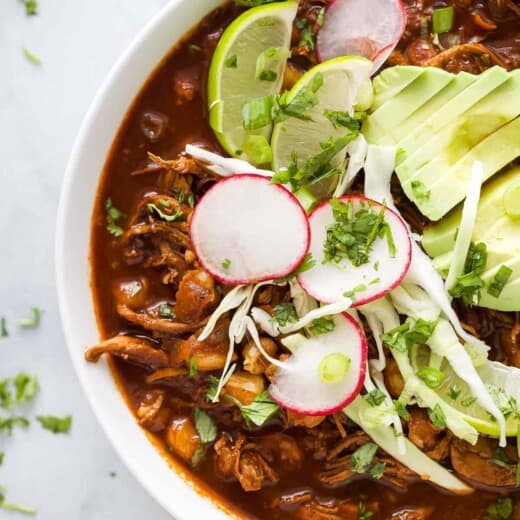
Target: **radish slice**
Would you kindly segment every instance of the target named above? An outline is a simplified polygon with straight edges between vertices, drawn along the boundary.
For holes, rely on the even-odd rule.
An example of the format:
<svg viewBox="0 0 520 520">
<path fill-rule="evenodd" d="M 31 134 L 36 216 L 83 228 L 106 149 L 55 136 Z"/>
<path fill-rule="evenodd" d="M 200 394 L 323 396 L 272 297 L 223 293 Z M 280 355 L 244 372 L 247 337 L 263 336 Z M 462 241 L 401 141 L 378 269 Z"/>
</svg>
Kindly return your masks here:
<svg viewBox="0 0 520 520">
<path fill-rule="evenodd" d="M 270 179 L 256 174 L 238 174 L 218 182 L 204 195 L 195 208 L 190 225 L 190 237 L 196 254 L 203 267 L 221 282 L 231 285 L 249 284 L 282 277 L 293 271 L 303 260 L 309 248 L 310 234 L 308 221 L 304 210 L 295 197 L 282 186 L 270 183 Z"/>
<path fill-rule="evenodd" d="M 367 362 L 367 343 L 364 333 L 356 321 L 346 313 L 333 316 L 335 327 L 333 331 L 312 337 L 303 342 L 284 364 L 286 368 L 279 368 L 275 373 L 268 393 L 283 408 L 305 415 L 315 416 L 328 415 L 341 410 L 351 402 L 361 391 L 365 377 Z"/>
<path fill-rule="evenodd" d="M 401 0 L 332 0 L 325 14 L 324 23 L 318 35 L 317 42 L 317 51 L 321 61 L 347 55 L 358 55 L 369 59 L 374 62 L 373 73 L 377 71 L 389 56 L 399 41 L 404 32 L 406 25 L 406 10 Z"/>
<path fill-rule="evenodd" d="M 383 220 L 389 227 L 394 245 L 393 251 L 388 242 L 388 237 L 376 237 L 371 246 L 368 256 L 368 262 L 355 267 L 349 258 L 343 258 L 338 263 L 332 262 L 323 263 L 324 257 L 324 246 L 327 236 L 327 229 L 336 222 L 334 218 L 330 202 L 326 202 L 316 208 L 309 218 L 311 229 L 311 244 L 309 250 L 316 262 L 311 269 L 299 275 L 297 279 L 303 289 L 316 299 L 325 303 L 337 302 L 346 297 L 352 298 L 354 307 L 368 303 L 385 295 L 397 286 L 407 273 L 411 259 L 411 241 L 405 222 L 390 208 L 384 208 Z M 383 205 L 361 196 L 346 196 L 338 199 L 344 203 L 352 201 L 354 215 L 360 210 L 369 208 L 378 215 Z"/>
</svg>

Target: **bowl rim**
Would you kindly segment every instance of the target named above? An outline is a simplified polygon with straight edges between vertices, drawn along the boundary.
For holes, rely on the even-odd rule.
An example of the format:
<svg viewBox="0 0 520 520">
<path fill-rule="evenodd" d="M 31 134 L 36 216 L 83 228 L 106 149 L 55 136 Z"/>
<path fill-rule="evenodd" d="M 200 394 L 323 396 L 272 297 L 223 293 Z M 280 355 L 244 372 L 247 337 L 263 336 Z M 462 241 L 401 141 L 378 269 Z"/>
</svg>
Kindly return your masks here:
<svg viewBox="0 0 520 520">
<path fill-rule="evenodd" d="M 73 146 L 62 182 L 56 221 L 54 254 L 56 287 L 60 318 L 68 352 L 81 387 L 89 405 L 109 442 L 132 475 L 167 512 L 180 520 L 187 520 L 204 515 L 215 520 L 221 520 L 231 517 L 239 518 L 238 513 L 232 506 L 210 495 L 210 491 L 195 479 L 184 476 L 181 466 L 174 468 L 138 425 L 115 381 L 106 362 L 98 364 L 105 367 L 87 367 L 83 357 L 85 340 L 78 331 L 81 320 L 94 320 L 96 340 L 100 338 L 94 309 L 89 256 L 91 237 L 91 226 L 97 191 L 111 147 L 131 106 L 150 77 L 175 45 L 187 32 L 185 27 L 178 27 L 178 37 L 162 36 L 162 40 L 169 41 L 162 50 L 149 51 L 160 59 L 152 59 L 147 73 L 139 77 L 133 94 L 127 95 L 128 103 L 122 100 L 123 107 L 120 114 L 108 114 L 114 121 L 115 132 L 111 132 L 107 142 L 97 136 L 104 119 L 106 109 L 111 109 L 110 101 L 117 95 L 118 83 L 130 70 L 129 65 L 143 52 L 151 38 L 162 31 L 166 34 L 165 24 L 169 19 L 178 25 L 178 20 L 184 18 L 176 12 L 181 8 L 194 19 L 194 23 L 186 24 L 189 30 L 213 9 L 222 4 L 222 0 L 205 0 L 199 3 L 188 0 L 170 0 L 145 24 L 118 58 L 99 88 L 82 122 Z M 89 183 L 95 182 L 94 194 L 90 202 L 79 201 L 78 185 L 81 180 L 81 169 L 88 149 L 98 146 L 107 150 L 98 160 L 103 165 L 93 175 Z M 69 220 L 77 205 L 83 205 L 82 224 L 78 224 L 79 230 L 85 232 L 84 223 L 88 224 L 88 234 L 78 242 L 88 252 L 87 257 L 76 258 L 81 266 L 71 265 L 78 253 L 71 252 L 72 233 L 77 230 L 76 225 Z M 73 285 L 78 274 L 84 278 L 78 282 L 82 291 L 88 286 L 89 299 L 82 302 L 93 311 L 86 319 L 76 315 L 71 308 L 78 296 Z M 114 399 L 113 391 L 123 407 L 117 405 L 117 418 L 126 424 L 117 424 L 107 411 L 108 402 Z M 103 382 L 103 390 L 108 392 L 107 400 L 94 388 L 93 378 Z M 154 466 L 159 473 L 155 476 L 143 470 L 140 462 Z M 144 449 L 146 458 L 132 451 L 137 446 Z M 160 478 L 167 480 L 166 484 L 157 486 Z M 86 264 L 87 272 L 80 270 Z"/>
</svg>

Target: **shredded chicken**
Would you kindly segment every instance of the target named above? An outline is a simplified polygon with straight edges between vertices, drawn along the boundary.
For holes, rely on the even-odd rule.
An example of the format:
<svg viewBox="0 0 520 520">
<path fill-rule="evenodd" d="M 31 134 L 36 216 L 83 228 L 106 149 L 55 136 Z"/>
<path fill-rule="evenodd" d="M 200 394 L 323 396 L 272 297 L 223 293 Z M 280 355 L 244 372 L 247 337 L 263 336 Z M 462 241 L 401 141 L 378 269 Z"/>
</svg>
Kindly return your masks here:
<svg viewBox="0 0 520 520">
<path fill-rule="evenodd" d="M 168 367 L 168 358 L 165 352 L 153 347 L 151 342 L 131 336 L 124 336 L 120 335 L 106 340 L 101 343 L 86 350 L 85 355 L 86 360 L 92 362 L 97 362 L 102 355 L 107 353 L 131 362 L 139 364 L 152 369 L 158 369 Z"/>
</svg>

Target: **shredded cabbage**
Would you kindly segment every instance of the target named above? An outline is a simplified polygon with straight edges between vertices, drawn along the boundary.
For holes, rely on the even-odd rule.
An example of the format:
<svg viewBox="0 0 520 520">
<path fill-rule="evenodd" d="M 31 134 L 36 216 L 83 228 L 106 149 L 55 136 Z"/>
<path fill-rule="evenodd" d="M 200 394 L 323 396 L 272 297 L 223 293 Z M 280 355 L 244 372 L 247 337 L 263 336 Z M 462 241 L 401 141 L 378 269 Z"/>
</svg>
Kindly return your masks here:
<svg viewBox="0 0 520 520">
<path fill-rule="evenodd" d="M 209 169 L 218 175 L 225 177 L 247 172 L 248 173 L 256 173 L 256 174 L 272 178 L 273 172 L 268 170 L 264 170 L 256 168 L 246 161 L 234 158 L 225 158 L 217 154 L 208 151 L 200 147 L 188 144 L 185 149 L 186 153 L 194 158 L 203 162 L 209 165 L 208 168 Z"/>
<path fill-rule="evenodd" d="M 363 135 L 361 133 L 356 139 L 347 145 L 346 150 L 349 156 L 347 168 L 340 178 L 334 192 L 334 197 L 341 197 L 351 185 L 359 172 L 363 167 L 367 153 L 367 143 Z"/>
<path fill-rule="evenodd" d="M 362 413 L 370 406 L 362 397 L 358 396 L 344 411 L 346 415 L 363 429 L 372 440 L 386 452 L 400 462 L 419 475 L 422 479 L 430 481 L 457 494 L 469 494 L 474 490 L 468 486 L 446 469 L 431 459 L 412 443 L 407 438 L 403 437 L 405 445 L 405 454 L 402 454 L 399 448 L 399 438 L 395 436 L 394 430 L 389 426 L 382 424 L 375 426 L 369 424 L 362 418 Z"/>
<path fill-rule="evenodd" d="M 475 161 L 473 165 L 469 189 L 463 206 L 461 219 L 454 247 L 449 270 L 445 283 L 445 288 L 447 292 L 456 284 L 457 277 L 463 274 L 465 262 L 471 242 L 474 227 L 478 208 L 483 178 L 483 166 L 481 162 Z"/>
</svg>

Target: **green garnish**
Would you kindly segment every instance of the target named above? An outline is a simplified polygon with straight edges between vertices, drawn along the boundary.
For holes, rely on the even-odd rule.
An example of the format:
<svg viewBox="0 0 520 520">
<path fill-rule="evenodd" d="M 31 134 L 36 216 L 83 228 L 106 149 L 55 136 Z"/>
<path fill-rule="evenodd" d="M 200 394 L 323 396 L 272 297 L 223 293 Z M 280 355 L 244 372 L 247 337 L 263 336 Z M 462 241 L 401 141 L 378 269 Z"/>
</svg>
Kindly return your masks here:
<svg viewBox="0 0 520 520">
<path fill-rule="evenodd" d="M 122 212 L 112 205 L 111 198 L 108 198 L 105 203 L 106 217 L 106 228 L 108 232 L 112 235 L 116 237 L 120 237 L 123 233 L 123 229 L 118 225 L 118 221 L 125 215 Z"/>
<path fill-rule="evenodd" d="M 33 52 L 26 47 L 24 46 L 22 49 L 24 55 L 28 61 L 35 65 L 41 65 L 41 59 Z"/>
<path fill-rule="evenodd" d="M 168 319 L 168 318 L 172 319 L 176 316 L 175 315 L 171 306 L 167 303 L 164 303 L 159 305 L 159 317 Z"/>
<path fill-rule="evenodd" d="M 324 334 L 325 333 L 332 332 L 335 328 L 335 322 L 331 316 L 323 316 L 325 317 L 318 318 L 314 320 L 309 327 L 310 332 L 314 335 Z"/>
<path fill-rule="evenodd" d="M 319 27 L 322 27 L 323 25 L 325 13 L 325 7 L 322 7 L 319 12 L 317 17 L 316 22 Z"/>
<path fill-rule="evenodd" d="M 438 369 L 428 366 L 429 367 L 424 367 L 418 371 L 416 375 L 423 381 L 425 382 L 427 386 L 433 389 L 438 388 L 444 381 L 446 377 L 445 374 Z"/>
<path fill-rule="evenodd" d="M 460 395 L 461 394 L 461 390 L 451 385 L 448 391 L 448 395 L 452 400 L 456 401 Z"/>
<path fill-rule="evenodd" d="M 433 32 L 439 34 L 448 32 L 452 29 L 454 21 L 455 11 L 453 6 L 447 7 L 434 9 L 432 14 L 432 18 Z"/>
<path fill-rule="evenodd" d="M 0 508 L 29 515 L 34 515 L 38 512 L 36 509 L 23 506 L 9 502 L 5 498 L 5 488 L 0 487 Z"/>
<path fill-rule="evenodd" d="M 356 301 L 356 293 L 365 291 L 368 287 L 364 284 L 359 284 L 351 290 L 343 292 L 343 296 L 346 298 L 351 299 L 353 303 L 354 302 Z"/>
<path fill-rule="evenodd" d="M 41 312 L 39 308 L 35 307 L 31 307 L 30 309 L 32 313 L 32 317 L 28 318 L 20 318 L 17 322 L 20 327 L 28 329 L 31 328 L 36 328 L 39 326 L 41 317 Z"/>
<path fill-rule="evenodd" d="M 194 377 L 197 373 L 197 365 L 196 358 L 192 355 L 191 355 L 188 362 L 189 374 L 190 377 Z"/>
<path fill-rule="evenodd" d="M 279 283 L 287 282 L 293 279 L 300 274 L 309 270 L 315 265 L 316 261 L 312 258 L 312 253 L 308 253 L 304 258 L 300 265 L 292 272 L 288 275 L 282 278 L 278 279 Z"/>
<path fill-rule="evenodd" d="M 276 172 L 272 178 L 272 182 L 281 184 L 290 183 L 293 192 L 305 186 L 311 185 L 322 180 L 341 173 L 340 169 L 332 166 L 331 160 L 353 140 L 357 137 L 357 134 L 352 133 L 335 140 L 331 139 L 325 142 L 320 144 L 322 151 L 316 155 L 306 160 L 303 166 L 299 166 L 296 154 L 293 152 L 291 156 L 291 161 L 287 169 Z"/>
<path fill-rule="evenodd" d="M 329 120 L 335 128 L 344 127 L 348 129 L 353 132 L 359 132 L 361 127 L 361 123 L 366 119 L 366 112 L 356 112 L 352 117 L 348 112 L 344 111 L 337 111 L 325 110 L 324 114 Z"/>
<path fill-rule="evenodd" d="M 292 303 L 283 303 L 274 307 L 273 311 L 274 313 L 273 318 L 270 320 L 274 322 L 283 327 L 289 323 L 294 323 L 298 321 L 298 316 L 295 308 Z"/>
<path fill-rule="evenodd" d="M 486 513 L 483 520 L 508 520 L 511 516 L 513 512 L 513 507 L 511 498 L 507 497 L 503 497 L 505 498 L 500 498 L 486 508 Z"/>
<path fill-rule="evenodd" d="M 502 292 L 506 284 L 512 275 L 513 273 L 512 269 L 502 264 L 490 283 L 487 289 L 487 293 L 496 298 L 498 298 Z"/>
<path fill-rule="evenodd" d="M 5 317 L 3 316 L 1 317 L 0 318 L 0 336 L 1 338 L 5 338 L 9 336 L 9 334 L 7 328 L 7 322 Z"/>
<path fill-rule="evenodd" d="M 17 403 L 24 403 L 32 400 L 39 391 L 39 385 L 37 376 L 27 374 L 22 372 L 18 374 L 15 378 L 13 382 L 15 387 L 15 399 Z"/>
<path fill-rule="evenodd" d="M 223 260 L 221 264 L 222 268 L 226 270 L 230 267 L 232 262 L 231 261 L 229 258 L 227 258 Z"/>
<path fill-rule="evenodd" d="M 373 512 L 368 510 L 363 502 L 359 502 L 358 507 L 358 520 L 369 520 L 374 514 Z"/>
<path fill-rule="evenodd" d="M 386 398 L 385 394 L 380 390 L 376 387 L 375 389 L 371 391 L 364 396 L 365 400 L 372 406 L 378 406 L 384 402 Z"/>
<path fill-rule="evenodd" d="M 371 468 L 370 473 L 372 477 L 378 480 L 382 478 L 384 476 L 384 472 L 386 467 L 386 463 L 378 462 L 380 463 L 377 463 Z"/>
<path fill-rule="evenodd" d="M 267 391 L 264 391 L 256 396 L 253 402 L 247 405 L 245 405 L 233 397 L 229 396 L 240 409 L 246 423 L 250 427 L 252 423 L 257 426 L 261 426 L 268 420 L 274 416 L 281 409 L 268 395 Z"/>
<path fill-rule="evenodd" d="M 209 384 L 208 389 L 206 395 L 206 400 L 210 402 L 215 398 L 217 391 L 219 383 L 219 379 L 216 377 L 212 375 L 211 374 L 208 378 L 208 382 Z"/>
<path fill-rule="evenodd" d="M 446 429 L 446 417 L 440 405 L 437 403 L 433 409 L 428 409 L 427 413 L 429 418 L 433 425 L 440 429 Z"/>
<path fill-rule="evenodd" d="M 236 55 L 232 55 L 227 58 L 226 59 L 224 62 L 225 67 L 230 68 L 237 68 L 237 57 Z"/>
<path fill-rule="evenodd" d="M 398 400 L 394 400 L 393 403 L 396 411 L 400 418 L 401 418 L 406 421 L 408 421 L 412 418 L 408 410 L 404 404 Z"/>
<path fill-rule="evenodd" d="M 26 15 L 29 16 L 37 15 L 38 4 L 37 0 L 21 0 L 25 8 Z"/>
<path fill-rule="evenodd" d="M 431 190 L 428 190 L 426 186 L 422 181 L 418 180 L 411 181 L 411 186 L 414 197 L 419 202 L 428 200 L 430 198 Z"/>
<path fill-rule="evenodd" d="M 412 346 L 418 344 L 424 344 L 432 334 L 437 324 L 437 321 L 429 321 L 419 318 L 410 329 L 410 323 L 407 322 L 385 333 L 381 334 L 380 338 L 388 347 L 399 352 L 405 352 Z"/>
<path fill-rule="evenodd" d="M 204 444 L 212 442 L 216 439 L 217 435 L 217 429 L 213 421 L 206 411 L 201 409 L 195 408 L 193 413 L 195 424 L 196 429 L 202 443 Z"/>
<path fill-rule="evenodd" d="M 272 150 L 270 145 L 264 135 L 249 135 L 246 139 L 243 146 L 243 151 L 247 156 L 249 160 L 258 165 L 270 164 L 272 160 Z"/>
<path fill-rule="evenodd" d="M 328 384 L 335 384 L 343 380 L 350 368 L 351 363 L 351 359 L 343 353 L 332 353 L 325 356 L 320 362 L 318 366 L 318 373 L 322 382 Z"/>
<path fill-rule="evenodd" d="M 300 31 L 300 38 L 299 42 L 297 46 L 301 48 L 305 47 L 311 52 L 314 50 L 315 46 L 314 40 L 315 36 L 315 32 L 311 23 L 306 18 L 302 18 L 296 22 L 296 26 Z"/>
<path fill-rule="evenodd" d="M 117 475 L 118 474 L 114 471 L 110 471 L 109 474 L 109 475 L 111 478 L 115 478 Z"/>
<path fill-rule="evenodd" d="M 266 97 L 254 98 L 243 105 L 242 110 L 243 127 L 247 130 L 253 130 L 262 128 L 272 123 L 273 119 L 273 96 L 264 96 Z"/>
<path fill-rule="evenodd" d="M 267 81 L 272 82 L 276 80 L 278 76 L 277 72 L 276 72 L 272 70 L 267 70 L 263 69 L 258 75 L 258 79 L 262 81 Z"/>
<path fill-rule="evenodd" d="M 373 460 L 378 449 L 378 446 L 372 442 L 368 442 L 357 449 L 352 455 L 350 462 L 350 468 L 353 472 L 362 474 L 367 472 L 372 464 Z"/>
<path fill-rule="evenodd" d="M 6 431 L 9 436 L 12 434 L 12 431 L 15 426 L 18 426 L 25 429 L 29 426 L 29 422 L 26 418 L 19 416 L 15 416 L 11 417 L 0 417 L 0 431 Z"/>
<path fill-rule="evenodd" d="M 3 463 L 4 457 L 5 457 L 5 453 L 1 452 L 0 453 L 0 465 L 4 464 Z"/>
<path fill-rule="evenodd" d="M 510 461 L 503 449 L 499 448 L 498 447 L 495 451 L 494 457 L 490 461 L 497 466 L 508 470 L 510 469 L 509 465 Z"/>
<path fill-rule="evenodd" d="M 468 407 L 474 404 L 477 400 L 477 398 L 473 396 L 468 396 L 470 397 L 464 398 L 461 402 L 461 403 L 464 407 Z"/>
<path fill-rule="evenodd" d="M 152 215 L 155 212 L 161 220 L 168 222 L 175 222 L 184 220 L 185 216 L 181 209 L 179 209 L 173 214 L 169 214 L 165 213 L 159 208 L 154 204 L 150 203 L 146 205 L 148 210 Z"/>
<path fill-rule="evenodd" d="M 330 202 L 335 223 L 327 227 L 326 239 L 323 245 L 324 251 L 324 258 L 323 263 L 332 262 L 338 264 L 346 257 L 357 267 L 369 262 L 369 256 L 374 240 L 385 232 L 387 226 L 384 220 L 385 204 L 377 211 L 370 205 L 362 204 L 361 209 L 355 211 L 352 199 L 345 202 L 333 197 Z"/>
<path fill-rule="evenodd" d="M 487 259 L 487 248 L 485 243 L 481 243 L 475 244 L 471 242 L 465 262 L 463 274 L 457 277 L 456 283 L 449 292 L 453 297 L 461 298 L 465 304 L 470 305 L 478 304 L 480 297 L 480 291 L 486 285 L 480 276 L 485 270 Z"/>
<path fill-rule="evenodd" d="M 55 434 L 64 434 L 69 433 L 71 427 L 72 421 L 71 415 L 61 418 L 53 416 L 38 416 L 37 419 L 40 423 L 43 428 L 50 431 Z"/>
</svg>

